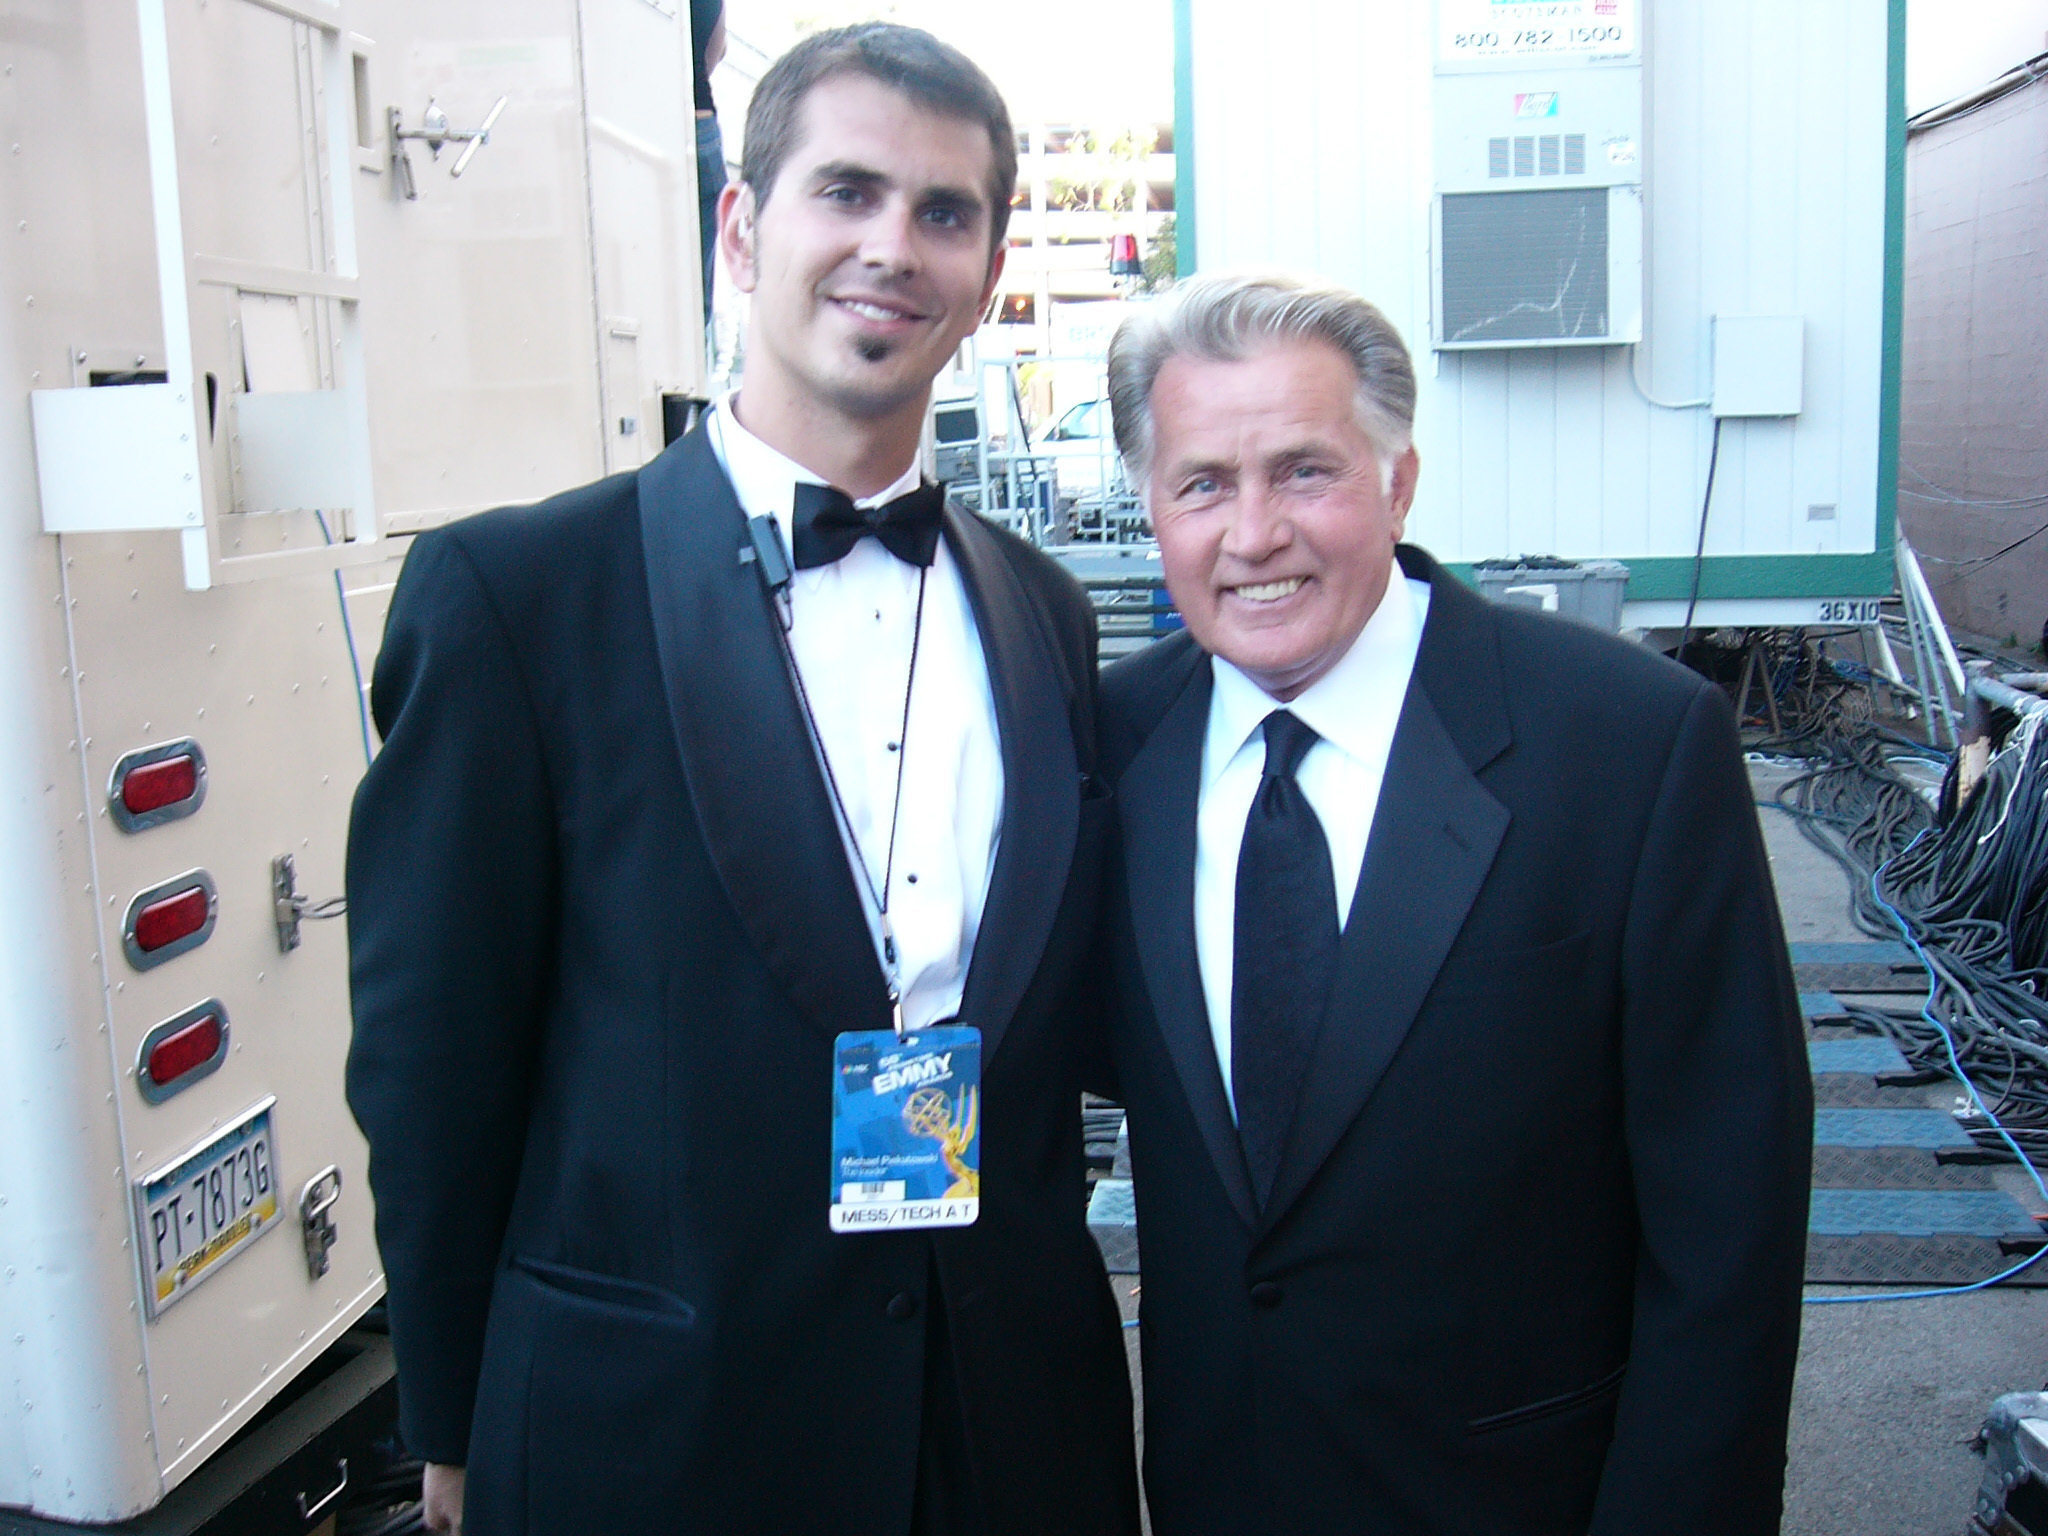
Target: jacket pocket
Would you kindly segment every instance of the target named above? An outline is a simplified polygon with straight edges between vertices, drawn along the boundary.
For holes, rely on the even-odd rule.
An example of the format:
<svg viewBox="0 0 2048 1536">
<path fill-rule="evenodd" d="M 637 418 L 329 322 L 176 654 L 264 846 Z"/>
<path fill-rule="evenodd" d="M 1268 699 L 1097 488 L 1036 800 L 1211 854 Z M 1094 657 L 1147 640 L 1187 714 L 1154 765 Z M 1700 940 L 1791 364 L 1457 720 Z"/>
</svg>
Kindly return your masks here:
<svg viewBox="0 0 2048 1536">
<path fill-rule="evenodd" d="M 629 1533 L 700 1536 L 717 1528 L 707 1512 L 702 1457 L 710 1400 L 710 1343 L 692 1305 L 660 1287 L 540 1261 L 514 1261 L 512 1280 L 531 1330 L 528 1411 L 517 1491 L 529 1536 L 625 1536 Z"/>
<path fill-rule="evenodd" d="M 1476 1435 L 1511 1428 L 1567 1413 L 1575 1409 L 1602 1401 L 1618 1394 L 1628 1369 L 1625 1363 L 1608 1374 L 1585 1386 L 1563 1394 L 1529 1403 L 1506 1411 L 1473 1419 L 1468 1422 L 1468 1433 Z"/>
<path fill-rule="evenodd" d="M 536 1259 L 516 1258 L 512 1264 L 539 1285 L 594 1304 L 648 1314 L 655 1318 L 664 1318 L 686 1327 L 695 1324 L 696 1309 L 682 1297 L 664 1289 L 622 1277 L 607 1275 Z"/>
</svg>

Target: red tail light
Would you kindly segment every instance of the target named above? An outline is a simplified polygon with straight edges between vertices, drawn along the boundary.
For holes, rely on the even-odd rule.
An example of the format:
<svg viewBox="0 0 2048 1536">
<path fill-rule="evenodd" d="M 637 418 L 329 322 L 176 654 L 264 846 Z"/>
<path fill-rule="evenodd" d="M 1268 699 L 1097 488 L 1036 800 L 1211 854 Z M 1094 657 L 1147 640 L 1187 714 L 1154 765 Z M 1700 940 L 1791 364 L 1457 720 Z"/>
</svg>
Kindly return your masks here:
<svg viewBox="0 0 2048 1536">
<path fill-rule="evenodd" d="M 115 765 L 108 788 L 109 814 L 124 831 L 135 832 L 193 814 L 205 800 L 206 766 L 204 755 L 196 742 L 187 738 L 144 748 L 125 754 Z"/>
<path fill-rule="evenodd" d="M 121 787 L 121 800 L 130 813 L 139 816 L 191 798 L 196 793 L 198 782 L 197 764 L 190 755 L 182 754 L 160 762 L 137 768 L 127 775 Z"/>
<path fill-rule="evenodd" d="M 144 907 L 136 914 L 134 934 L 136 945 L 145 953 L 155 953 L 182 939 L 198 933 L 206 924 L 210 904 L 204 890 L 194 887 L 174 895 L 162 898 Z"/>
<path fill-rule="evenodd" d="M 139 893 L 130 903 L 123 931 L 123 946 L 130 963 L 138 969 L 149 969 L 204 943 L 214 928 L 218 898 L 213 880 L 204 870 L 196 870 Z"/>
<path fill-rule="evenodd" d="M 155 1027 L 143 1041 L 139 1055 L 137 1085 L 145 1098 L 155 1104 L 216 1070 L 225 1058 L 230 1036 L 227 1012 L 218 999 L 210 999 Z"/>
</svg>

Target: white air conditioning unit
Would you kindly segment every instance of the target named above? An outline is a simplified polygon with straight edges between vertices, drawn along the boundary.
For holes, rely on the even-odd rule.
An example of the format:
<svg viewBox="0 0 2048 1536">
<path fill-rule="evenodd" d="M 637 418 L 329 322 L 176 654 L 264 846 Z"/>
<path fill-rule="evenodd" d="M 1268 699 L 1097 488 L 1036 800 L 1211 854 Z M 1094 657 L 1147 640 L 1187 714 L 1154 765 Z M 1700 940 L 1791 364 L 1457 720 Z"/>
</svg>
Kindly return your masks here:
<svg viewBox="0 0 2048 1536">
<path fill-rule="evenodd" d="M 1639 340 L 1642 304 L 1642 163 L 1643 77 L 1639 0 L 1438 0 L 1433 100 L 1435 176 L 1432 240 L 1432 342 L 1440 350 L 1609 345 Z"/>
</svg>

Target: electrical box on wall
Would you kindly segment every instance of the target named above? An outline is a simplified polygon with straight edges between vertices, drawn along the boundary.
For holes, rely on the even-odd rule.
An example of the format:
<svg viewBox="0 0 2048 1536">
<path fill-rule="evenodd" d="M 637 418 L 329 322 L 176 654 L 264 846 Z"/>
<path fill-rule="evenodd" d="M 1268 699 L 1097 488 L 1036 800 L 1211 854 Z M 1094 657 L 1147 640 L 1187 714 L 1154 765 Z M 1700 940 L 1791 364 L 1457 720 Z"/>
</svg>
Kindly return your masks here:
<svg viewBox="0 0 2048 1536">
<path fill-rule="evenodd" d="M 1642 59 L 1637 0 L 1437 0 L 1433 93 L 1435 176 L 1431 328 L 1437 349 L 1456 350 L 1615 344 L 1639 340 L 1642 308 Z"/>
<path fill-rule="evenodd" d="M 1711 410 L 1715 417 L 1784 417 L 1798 415 L 1802 409 L 1803 379 L 1803 318 L 1796 315 L 1714 315 L 1713 320 L 1713 372 Z"/>
</svg>

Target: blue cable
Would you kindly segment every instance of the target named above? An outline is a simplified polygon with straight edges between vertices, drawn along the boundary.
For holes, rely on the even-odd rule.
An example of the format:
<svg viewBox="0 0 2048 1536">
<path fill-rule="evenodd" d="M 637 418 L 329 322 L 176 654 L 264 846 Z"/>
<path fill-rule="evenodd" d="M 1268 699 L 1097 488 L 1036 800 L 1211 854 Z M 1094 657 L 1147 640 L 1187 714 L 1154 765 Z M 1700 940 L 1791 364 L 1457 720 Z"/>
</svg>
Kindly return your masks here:
<svg viewBox="0 0 2048 1536">
<path fill-rule="evenodd" d="M 363 750 L 367 768 L 373 760 L 370 724 L 358 654 L 341 573 L 337 567 L 332 575 L 350 661 Z M 326 544 L 332 546 L 333 540 L 323 513 L 316 508 L 314 513 Z"/>
<path fill-rule="evenodd" d="M 1990 1111 L 1970 1078 L 1961 1067 L 1952 1032 L 1930 1009 L 1939 986 L 1936 972 L 1926 952 L 1896 908 L 1883 897 L 1880 884 L 1882 874 L 1898 858 L 1909 852 L 1932 828 L 1924 828 L 1900 853 L 1885 861 L 1871 876 L 1872 895 L 1893 922 L 1932 979 L 1920 1016 L 1940 1032 L 1954 1076 L 1963 1085 L 1972 1104 L 2021 1163 L 2047 1201 L 2048 1187 L 2035 1165 Z M 2018 1263 L 1997 1274 L 1969 1284 L 1907 1292 L 1867 1293 L 1844 1296 L 1804 1297 L 1805 1305 L 1817 1305 L 1899 1301 L 1945 1297 L 1983 1290 L 2007 1280 L 2048 1255 L 2046 1245 Z"/>
</svg>

